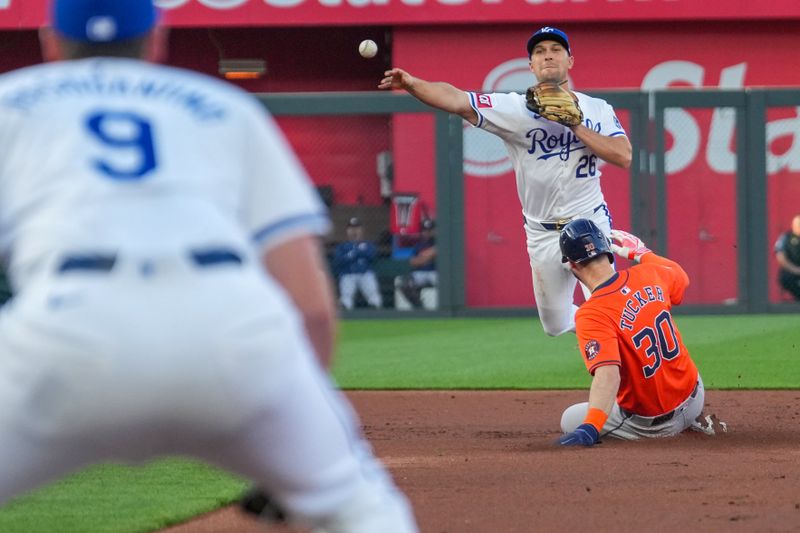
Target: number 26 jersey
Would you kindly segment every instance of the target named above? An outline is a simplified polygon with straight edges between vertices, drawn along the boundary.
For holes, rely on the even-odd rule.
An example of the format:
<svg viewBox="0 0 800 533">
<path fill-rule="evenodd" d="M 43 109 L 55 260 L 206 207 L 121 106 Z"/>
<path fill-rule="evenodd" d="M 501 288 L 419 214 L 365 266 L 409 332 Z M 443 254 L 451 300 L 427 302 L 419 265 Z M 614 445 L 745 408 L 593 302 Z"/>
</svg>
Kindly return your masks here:
<svg viewBox="0 0 800 533">
<path fill-rule="evenodd" d="M 602 162 L 569 128 L 535 114 L 526 107 L 525 96 L 517 93 L 498 93 L 484 94 L 469 92 L 471 105 L 478 115 L 477 127 L 495 135 L 503 140 L 514 169 L 519 197 L 525 218 L 535 221 L 550 221 L 590 212 L 604 201 L 599 182 Z M 626 135 L 611 106 L 603 100 L 576 92 L 584 117 L 584 126 L 604 136 L 613 137 Z"/>
</svg>

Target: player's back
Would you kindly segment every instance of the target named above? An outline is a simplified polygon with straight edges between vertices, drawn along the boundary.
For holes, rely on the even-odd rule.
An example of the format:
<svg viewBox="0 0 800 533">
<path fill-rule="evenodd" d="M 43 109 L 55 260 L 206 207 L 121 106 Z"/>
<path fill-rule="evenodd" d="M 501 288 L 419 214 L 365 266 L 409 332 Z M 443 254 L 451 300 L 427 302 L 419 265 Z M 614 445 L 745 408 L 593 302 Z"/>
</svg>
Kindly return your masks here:
<svg viewBox="0 0 800 533">
<path fill-rule="evenodd" d="M 688 279 L 678 265 L 649 253 L 648 262 L 619 272 L 611 282 L 596 289 L 589 300 L 580 308 L 576 317 L 579 332 L 607 329 L 607 337 L 599 341 L 601 346 L 604 340 L 616 339 L 621 365 L 621 383 L 617 399 L 620 406 L 632 412 L 645 416 L 654 416 L 668 412 L 687 398 L 697 382 L 697 371 L 670 312 L 673 304 L 680 303 Z M 599 339 L 603 334 L 595 334 Z"/>
<path fill-rule="evenodd" d="M 195 243 L 220 242 L 246 245 L 249 237 L 239 223 L 247 190 L 246 177 L 258 170 L 269 175 L 269 169 L 256 168 L 261 161 L 253 159 L 253 152 L 268 152 L 275 147 L 253 145 L 263 138 L 253 135 L 256 123 L 263 122 L 263 110 L 239 89 L 203 75 L 129 59 L 96 58 L 38 65 L 0 77 L 0 249 L 11 262 L 12 274 L 17 274 L 63 250 L 170 250 Z"/>
</svg>

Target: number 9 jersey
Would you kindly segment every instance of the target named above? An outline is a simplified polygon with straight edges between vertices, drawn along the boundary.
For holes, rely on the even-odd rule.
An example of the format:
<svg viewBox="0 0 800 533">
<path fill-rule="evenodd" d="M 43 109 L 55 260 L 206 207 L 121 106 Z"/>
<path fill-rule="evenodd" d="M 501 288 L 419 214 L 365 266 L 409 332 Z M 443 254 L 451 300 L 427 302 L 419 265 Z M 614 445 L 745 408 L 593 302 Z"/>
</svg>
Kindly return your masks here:
<svg viewBox="0 0 800 533">
<path fill-rule="evenodd" d="M 569 128 L 535 114 L 526 107 L 525 96 L 517 93 L 499 93 L 483 94 L 469 92 L 470 103 L 478 116 L 477 126 L 503 139 L 514 168 L 518 192 L 524 215 L 528 221 L 556 220 L 572 217 L 579 213 L 591 212 L 595 207 L 604 203 L 599 181 L 601 175 L 599 159 Z M 584 113 L 584 126 L 602 135 L 610 137 L 626 135 L 611 106 L 603 100 L 576 92 L 580 106 Z"/>
<path fill-rule="evenodd" d="M 257 254 L 298 233 L 322 234 L 329 228 L 327 214 L 307 176 L 272 119 L 251 95 L 223 81 L 185 70 L 133 60 L 94 58 L 33 66 L 0 76 L 0 247 L 16 290 L 65 251 L 85 250 L 130 253 L 185 250 L 195 246 L 224 243 Z"/>
<path fill-rule="evenodd" d="M 689 281 L 687 274 L 677 263 L 651 252 L 642 256 L 642 263 L 617 273 L 609 280 L 595 289 L 590 297 L 577 311 L 576 322 L 579 347 L 583 352 L 585 366 L 593 374 L 598 367 L 611 364 L 620 366 L 621 381 L 617 397 L 617 404 L 627 411 L 643 416 L 656 416 L 674 409 L 689 397 L 698 381 L 698 371 L 682 341 L 680 333 L 669 312 L 673 304 L 680 304 Z"/>
</svg>

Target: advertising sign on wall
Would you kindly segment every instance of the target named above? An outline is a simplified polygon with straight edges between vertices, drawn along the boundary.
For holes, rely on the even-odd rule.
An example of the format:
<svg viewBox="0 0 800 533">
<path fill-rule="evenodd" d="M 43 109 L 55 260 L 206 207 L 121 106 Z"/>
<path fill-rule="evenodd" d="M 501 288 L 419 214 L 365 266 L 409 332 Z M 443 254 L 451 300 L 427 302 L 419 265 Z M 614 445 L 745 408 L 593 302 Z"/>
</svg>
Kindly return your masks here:
<svg viewBox="0 0 800 533">
<path fill-rule="evenodd" d="M 794 0 L 770 0 L 766 2 L 753 2 L 748 0 L 610 0 L 155 0 L 164 12 L 168 25 L 211 27 L 243 25 L 251 26 L 322 25 L 380 25 L 527 22 L 534 20 L 545 20 L 562 22 L 591 21 L 715 20 L 783 20 L 800 17 L 800 5 Z M 36 28 L 45 22 L 44 0 L 0 0 L 0 28 Z"/>
</svg>

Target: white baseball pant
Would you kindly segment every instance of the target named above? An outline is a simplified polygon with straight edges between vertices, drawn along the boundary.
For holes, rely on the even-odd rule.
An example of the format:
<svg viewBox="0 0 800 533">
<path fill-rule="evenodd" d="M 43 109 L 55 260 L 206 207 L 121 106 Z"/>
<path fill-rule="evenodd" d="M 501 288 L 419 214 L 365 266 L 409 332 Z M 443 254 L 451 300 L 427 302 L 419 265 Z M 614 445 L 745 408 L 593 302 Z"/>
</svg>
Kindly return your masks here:
<svg viewBox="0 0 800 533">
<path fill-rule="evenodd" d="M 575 331 L 575 314 L 578 308 L 573 302 L 577 280 L 571 272 L 568 265 L 561 262 L 562 256 L 559 245 L 559 231 L 543 229 L 535 223 L 526 223 L 525 227 L 527 247 L 530 261 L 537 312 L 546 335 L 556 336 Z M 593 212 L 573 217 L 577 218 L 587 218 L 595 222 L 602 231 L 608 234 L 611 229 L 611 224 L 606 208 L 602 207 Z"/>
<path fill-rule="evenodd" d="M 340 302 L 345 309 L 352 310 L 354 306 L 354 301 L 357 289 L 361 291 L 368 304 L 373 307 L 378 308 L 382 308 L 382 300 L 378 280 L 374 271 L 369 271 L 362 273 L 344 274 L 340 277 L 339 282 Z"/>
<path fill-rule="evenodd" d="M 416 532 L 411 508 L 372 453 L 345 398 L 331 384 L 313 354 L 300 319 L 282 291 L 255 266 L 229 264 L 202 268 L 181 257 L 141 261 L 121 257 L 110 272 L 46 272 L 1 310 L 0 321 L 0 502 L 92 463 L 110 460 L 136 462 L 162 455 L 190 455 L 247 477 L 265 489 L 276 503 L 300 523 L 331 532 Z"/>
</svg>

